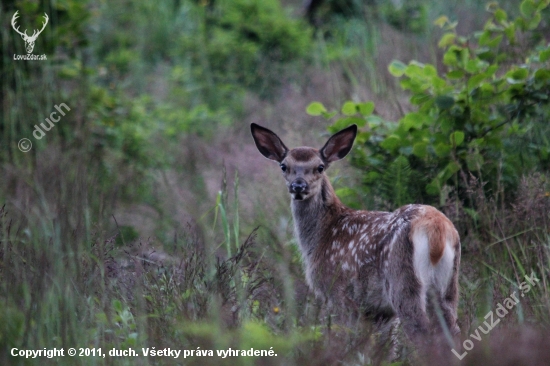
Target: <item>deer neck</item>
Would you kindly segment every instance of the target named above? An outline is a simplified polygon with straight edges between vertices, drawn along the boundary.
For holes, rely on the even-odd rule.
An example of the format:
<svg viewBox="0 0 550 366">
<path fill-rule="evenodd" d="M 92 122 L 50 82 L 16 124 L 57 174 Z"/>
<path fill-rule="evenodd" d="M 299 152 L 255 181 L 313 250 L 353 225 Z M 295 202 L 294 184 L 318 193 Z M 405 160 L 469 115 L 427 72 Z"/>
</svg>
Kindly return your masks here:
<svg viewBox="0 0 550 366">
<path fill-rule="evenodd" d="M 291 200 L 291 206 L 295 228 L 295 232 L 302 254 L 303 258 L 307 263 L 310 257 L 319 244 L 321 238 L 325 235 L 324 231 L 327 227 L 327 221 L 330 222 L 333 217 L 344 207 L 335 194 L 334 190 L 329 181 L 328 177 L 324 176 L 321 189 L 319 193 L 303 201 Z"/>
</svg>

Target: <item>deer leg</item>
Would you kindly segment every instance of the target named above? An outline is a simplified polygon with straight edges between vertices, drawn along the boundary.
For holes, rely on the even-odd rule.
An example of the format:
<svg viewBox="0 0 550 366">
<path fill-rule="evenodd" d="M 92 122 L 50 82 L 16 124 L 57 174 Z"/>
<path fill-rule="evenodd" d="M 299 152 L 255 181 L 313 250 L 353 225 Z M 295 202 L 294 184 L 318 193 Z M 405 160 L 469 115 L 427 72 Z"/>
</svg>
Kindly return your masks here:
<svg viewBox="0 0 550 366">
<path fill-rule="evenodd" d="M 429 320 L 426 313 L 426 292 L 427 290 L 415 274 L 412 260 L 406 261 L 396 258 L 402 264 L 398 267 L 396 266 L 391 269 L 390 277 L 394 277 L 391 282 L 386 281 L 386 289 L 388 293 L 391 304 L 398 317 L 399 317 L 405 333 L 412 342 L 418 345 L 424 344 L 427 339 L 429 332 Z M 412 258 L 411 254 L 408 258 Z"/>
<path fill-rule="evenodd" d="M 458 290 L 458 271 L 460 263 L 460 244 L 458 244 L 455 250 L 455 256 L 453 266 L 453 273 L 450 282 L 441 297 L 439 303 L 443 313 L 443 315 L 452 336 L 456 336 L 460 333 L 460 329 L 457 323 Z M 455 344 L 457 340 L 455 339 Z"/>
<path fill-rule="evenodd" d="M 398 316 L 401 320 L 404 330 L 408 337 L 415 343 L 422 343 L 428 337 L 429 322 L 428 318 L 422 305 L 423 301 L 421 301 L 419 293 L 415 294 L 408 291 L 410 289 L 403 288 L 400 292 L 401 296 L 394 296 L 393 306 Z M 405 296 L 403 296 L 406 292 L 410 292 Z"/>
</svg>

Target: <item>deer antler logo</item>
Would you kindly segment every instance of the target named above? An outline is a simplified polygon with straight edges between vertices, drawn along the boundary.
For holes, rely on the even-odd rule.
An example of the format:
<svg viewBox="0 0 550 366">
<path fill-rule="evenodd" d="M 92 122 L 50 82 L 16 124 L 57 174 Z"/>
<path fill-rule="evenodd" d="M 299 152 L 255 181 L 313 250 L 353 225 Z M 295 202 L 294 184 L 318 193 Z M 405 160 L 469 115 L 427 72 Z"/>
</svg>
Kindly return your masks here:
<svg viewBox="0 0 550 366">
<path fill-rule="evenodd" d="M 16 21 L 18 17 L 18 11 L 16 11 L 12 18 L 11 23 L 12 27 L 17 33 L 21 35 L 25 43 L 25 47 L 28 54 L 32 53 L 36 40 L 39 34 L 43 31 L 47 24 L 49 19 L 46 13 L 44 15 L 45 20 L 43 23 L 42 29 L 39 31 L 35 29 L 31 37 L 27 35 L 27 29 L 23 32 L 19 31 L 19 26 L 16 27 Z"/>
</svg>

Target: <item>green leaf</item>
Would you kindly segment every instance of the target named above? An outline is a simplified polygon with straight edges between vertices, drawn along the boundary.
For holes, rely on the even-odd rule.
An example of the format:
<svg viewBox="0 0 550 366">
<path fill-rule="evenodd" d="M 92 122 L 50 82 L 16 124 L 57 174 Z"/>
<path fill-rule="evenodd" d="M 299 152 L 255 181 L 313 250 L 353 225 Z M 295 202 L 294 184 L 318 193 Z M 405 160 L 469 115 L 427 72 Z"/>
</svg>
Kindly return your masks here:
<svg viewBox="0 0 550 366">
<path fill-rule="evenodd" d="M 455 146 L 460 146 L 464 140 L 465 134 L 464 136 L 464 132 L 460 131 L 456 131 L 451 134 L 449 139 L 451 144 Z"/>
<path fill-rule="evenodd" d="M 488 42 L 487 41 L 487 46 L 493 48 L 497 47 L 501 42 L 502 41 L 503 35 L 498 35 L 498 36 Z"/>
<path fill-rule="evenodd" d="M 349 115 L 347 116 L 353 115 L 357 113 L 357 108 L 355 103 L 350 101 L 346 101 L 342 107 L 342 113 L 345 115 Z"/>
<path fill-rule="evenodd" d="M 546 69 L 540 69 L 536 71 L 534 76 L 536 81 L 548 82 L 549 79 L 550 81 L 550 70 Z"/>
<path fill-rule="evenodd" d="M 439 195 L 439 194 L 441 190 L 441 184 L 438 178 L 434 178 L 426 187 L 426 193 L 428 193 L 430 195 Z"/>
<path fill-rule="evenodd" d="M 463 71 L 461 70 L 454 70 L 447 73 L 447 77 L 450 79 L 461 79 L 465 75 Z"/>
<path fill-rule="evenodd" d="M 461 60 L 462 65 L 466 65 L 468 61 L 470 58 L 470 52 L 468 48 L 462 48 L 459 53 L 460 57 L 460 62 Z"/>
<path fill-rule="evenodd" d="M 498 9 L 495 13 L 494 15 L 496 20 L 502 23 L 502 22 L 507 20 L 507 15 L 505 11 L 501 9 Z"/>
<path fill-rule="evenodd" d="M 536 7 L 534 1 L 530 0 L 525 0 L 520 4 L 520 9 L 521 13 L 524 17 L 529 18 L 533 15 L 536 10 Z"/>
<path fill-rule="evenodd" d="M 443 63 L 448 66 L 456 66 L 458 60 L 456 50 L 457 52 L 457 47 L 450 47 L 445 53 L 443 57 Z"/>
<path fill-rule="evenodd" d="M 540 23 L 541 19 L 542 18 L 540 13 L 535 13 L 533 18 L 529 21 L 528 25 L 528 29 L 531 30 L 533 30 L 537 28 Z"/>
<path fill-rule="evenodd" d="M 484 46 L 487 45 L 487 44 L 490 39 L 491 33 L 489 30 L 484 30 L 486 31 L 482 32 L 479 38 L 478 42 L 480 46 Z"/>
<path fill-rule="evenodd" d="M 509 41 L 509 42 L 514 43 L 515 41 L 515 25 L 514 23 L 510 23 L 509 26 L 504 29 L 504 32 L 507 37 Z"/>
<path fill-rule="evenodd" d="M 401 142 L 401 140 L 399 136 L 393 134 L 389 136 L 386 139 L 380 143 L 380 146 L 389 151 L 391 151 L 395 150 L 400 146 Z"/>
<path fill-rule="evenodd" d="M 420 129 L 426 119 L 425 115 L 419 112 L 410 112 L 404 116 L 402 120 L 403 126 L 407 132 L 409 130 L 412 128 Z"/>
<path fill-rule="evenodd" d="M 547 49 L 540 52 L 539 57 L 539 61 L 541 62 L 545 62 L 549 60 L 550 58 L 550 48 L 547 48 Z"/>
<path fill-rule="evenodd" d="M 330 119 L 336 115 L 338 113 L 335 111 L 331 112 L 321 112 L 322 117 L 328 120 L 329 119 Z"/>
<path fill-rule="evenodd" d="M 319 102 L 313 102 L 309 104 L 306 109 L 306 113 L 312 116 L 318 116 L 327 111 L 323 104 Z"/>
<path fill-rule="evenodd" d="M 338 120 L 332 125 L 328 127 L 329 132 L 331 133 L 335 133 L 353 124 L 355 124 L 359 127 L 361 127 L 365 126 L 366 122 L 367 121 L 363 118 L 359 117 L 345 117 Z"/>
<path fill-rule="evenodd" d="M 427 64 L 424 67 L 424 75 L 428 76 L 429 77 L 437 77 L 437 72 L 436 68 L 433 65 Z"/>
<path fill-rule="evenodd" d="M 405 72 L 406 73 L 404 74 L 410 78 L 421 78 L 424 74 L 423 70 L 425 65 L 416 61 L 412 60 L 406 68 Z"/>
<path fill-rule="evenodd" d="M 437 156 L 440 157 L 444 157 L 449 155 L 451 150 L 451 148 L 448 144 L 440 143 L 434 147 L 434 150 Z"/>
<path fill-rule="evenodd" d="M 359 144 L 362 144 L 368 141 L 372 134 L 369 132 L 362 132 L 358 133 L 355 141 Z"/>
<path fill-rule="evenodd" d="M 468 80 L 468 89 L 471 90 L 478 86 L 482 81 L 486 79 L 486 75 L 483 73 L 481 74 L 479 74 L 472 77 Z"/>
<path fill-rule="evenodd" d="M 412 153 L 416 156 L 420 158 L 425 158 L 427 154 L 427 142 L 419 142 L 415 144 L 414 143 Z"/>
<path fill-rule="evenodd" d="M 448 46 L 449 45 L 453 44 L 456 38 L 456 34 L 454 33 L 448 33 L 444 34 L 438 44 L 438 45 L 440 48 L 444 48 Z"/>
<path fill-rule="evenodd" d="M 372 102 L 364 102 L 366 103 L 362 103 L 358 104 L 358 106 L 360 114 L 364 116 L 368 116 L 372 114 L 375 108 L 375 104 Z"/>
<path fill-rule="evenodd" d="M 123 308 L 122 304 L 120 300 L 116 299 L 117 300 L 113 300 L 112 304 L 114 309 L 118 312 L 122 312 Z"/>
<path fill-rule="evenodd" d="M 516 84 L 520 82 L 521 82 L 528 77 L 528 70 L 524 68 L 520 68 L 513 70 L 509 71 L 506 75 L 507 81 L 511 84 Z"/>
<path fill-rule="evenodd" d="M 449 20 L 447 16 L 441 16 L 434 21 L 434 25 L 441 27 L 443 27 L 447 22 L 448 24 Z"/>
<path fill-rule="evenodd" d="M 389 73 L 396 77 L 400 77 L 404 74 L 407 67 L 405 64 L 400 61 L 396 60 L 392 61 L 388 67 Z"/>
<path fill-rule="evenodd" d="M 460 165 L 459 163 L 455 161 L 452 161 L 448 163 L 443 172 L 443 180 L 445 181 L 451 177 L 454 174 L 460 170 Z"/>
</svg>

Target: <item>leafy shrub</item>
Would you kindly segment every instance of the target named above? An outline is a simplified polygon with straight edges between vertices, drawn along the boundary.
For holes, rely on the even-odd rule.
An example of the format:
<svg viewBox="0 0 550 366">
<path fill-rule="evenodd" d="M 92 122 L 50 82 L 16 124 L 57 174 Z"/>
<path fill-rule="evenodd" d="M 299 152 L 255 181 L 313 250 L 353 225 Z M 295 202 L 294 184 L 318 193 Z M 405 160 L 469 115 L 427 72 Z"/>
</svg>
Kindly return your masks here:
<svg viewBox="0 0 550 366">
<path fill-rule="evenodd" d="M 194 30 L 181 34 L 175 54 L 190 61 L 196 78 L 201 78 L 217 85 L 229 83 L 236 83 L 255 90 L 260 90 L 280 80 L 280 70 L 285 63 L 305 57 L 311 45 L 311 30 L 302 20 L 290 18 L 278 0 L 236 0 L 215 3 L 211 6 L 197 6 L 188 9 L 187 17 L 193 24 L 189 26 Z"/>
<path fill-rule="evenodd" d="M 333 132 L 353 123 L 370 128 L 358 135 L 356 152 L 351 163 L 365 171 L 364 180 L 366 192 L 379 192 L 387 201 L 397 204 L 412 200 L 429 200 L 438 195 L 443 199 L 449 191 L 445 186 L 454 186 L 463 198 L 466 188 L 466 179 L 470 173 L 487 183 L 486 190 L 495 194 L 503 183 L 506 189 L 515 187 L 521 175 L 535 168 L 548 169 L 550 158 L 549 130 L 547 120 L 550 111 L 548 100 L 550 89 L 550 45 L 544 45 L 540 32 L 542 12 L 550 2 L 546 0 L 524 0 L 521 5 L 521 15 L 510 21 L 506 12 L 493 3 L 488 8 L 491 15 L 482 30 L 466 37 L 457 34 L 456 25 L 443 16 L 436 21 L 445 31 L 438 45 L 445 50 L 442 61 L 447 70 L 441 73 L 436 66 L 413 61 L 406 65 L 396 60 L 389 65 L 390 74 L 401 78 L 401 87 L 411 92 L 410 102 L 417 110 L 406 114 L 398 123 L 387 122 L 372 114 L 375 106 L 371 103 L 346 102 L 341 109 L 346 117 L 338 119 L 328 130 Z M 336 113 L 330 113 L 318 102 L 307 107 L 310 114 L 333 118 Z M 386 187 L 385 182 L 405 190 L 400 193 Z"/>
<path fill-rule="evenodd" d="M 381 13 L 382 15 L 388 23 L 397 29 L 414 33 L 423 33 L 426 29 L 428 24 L 427 13 L 428 5 L 423 1 L 408 1 L 401 4 L 397 5 L 392 2 L 387 2 L 381 6 Z"/>
</svg>

